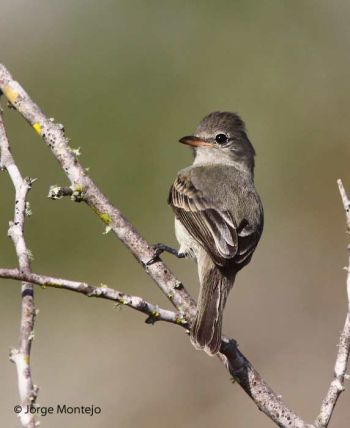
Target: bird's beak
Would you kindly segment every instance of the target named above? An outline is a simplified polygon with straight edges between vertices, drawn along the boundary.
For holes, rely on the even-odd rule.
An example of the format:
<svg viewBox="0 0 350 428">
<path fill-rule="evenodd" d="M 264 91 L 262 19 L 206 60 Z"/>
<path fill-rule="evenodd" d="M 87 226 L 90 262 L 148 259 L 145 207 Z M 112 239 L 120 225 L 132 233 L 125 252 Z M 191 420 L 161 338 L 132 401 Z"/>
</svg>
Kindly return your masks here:
<svg viewBox="0 0 350 428">
<path fill-rule="evenodd" d="M 205 141 L 202 139 L 198 137 L 194 136 L 185 136 L 179 140 L 180 143 L 188 145 L 194 147 L 207 147 L 212 146 L 209 142 Z"/>
</svg>

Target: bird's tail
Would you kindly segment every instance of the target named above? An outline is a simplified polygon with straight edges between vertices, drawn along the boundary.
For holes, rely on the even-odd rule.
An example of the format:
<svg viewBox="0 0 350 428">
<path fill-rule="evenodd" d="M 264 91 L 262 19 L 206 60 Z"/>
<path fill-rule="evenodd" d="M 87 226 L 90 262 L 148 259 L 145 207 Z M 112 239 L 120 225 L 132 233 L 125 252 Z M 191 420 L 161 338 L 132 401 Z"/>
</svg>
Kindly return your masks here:
<svg viewBox="0 0 350 428">
<path fill-rule="evenodd" d="M 227 274 L 214 265 L 204 273 L 201 282 L 200 291 L 197 306 L 196 316 L 191 329 L 190 336 L 192 344 L 198 349 L 203 349 L 208 355 L 214 355 L 219 352 L 221 341 L 221 334 L 223 313 L 228 294 L 233 285 L 235 278 L 235 273 Z"/>
</svg>

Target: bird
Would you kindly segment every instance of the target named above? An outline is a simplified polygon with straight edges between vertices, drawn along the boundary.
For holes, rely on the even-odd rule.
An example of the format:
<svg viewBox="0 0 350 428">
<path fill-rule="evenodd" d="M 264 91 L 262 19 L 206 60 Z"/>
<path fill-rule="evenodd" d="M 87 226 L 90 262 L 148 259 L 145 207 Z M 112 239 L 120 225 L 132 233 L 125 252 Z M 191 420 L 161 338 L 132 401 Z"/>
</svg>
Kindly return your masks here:
<svg viewBox="0 0 350 428">
<path fill-rule="evenodd" d="M 188 257 L 196 259 L 200 286 L 195 317 L 190 328 L 190 339 L 196 349 L 201 349 L 211 356 L 215 355 L 220 351 L 222 330 L 223 314 L 228 295 L 234 284 L 237 273 L 249 263 L 262 234 L 264 221 L 263 206 L 254 184 L 255 151 L 248 137 L 245 124 L 237 113 L 216 111 L 204 117 L 193 134 L 183 137 L 178 141 L 192 148 L 194 157 L 193 164 L 179 171 L 169 193 L 168 202 L 174 213 L 175 219 L 175 234 L 180 246 L 178 251 L 163 244 L 155 244 L 156 258 L 165 250 L 180 258 Z"/>
</svg>

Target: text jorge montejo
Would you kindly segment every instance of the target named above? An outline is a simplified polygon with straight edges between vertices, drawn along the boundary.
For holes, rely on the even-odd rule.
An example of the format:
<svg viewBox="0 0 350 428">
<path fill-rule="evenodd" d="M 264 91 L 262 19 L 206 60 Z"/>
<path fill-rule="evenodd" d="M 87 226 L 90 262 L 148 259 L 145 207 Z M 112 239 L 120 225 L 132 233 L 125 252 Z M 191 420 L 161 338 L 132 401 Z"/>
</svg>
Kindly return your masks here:
<svg viewBox="0 0 350 428">
<path fill-rule="evenodd" d="M 58 404 L 55 406 L 36 406 L 30 405 L 24 406 L 19 410 L 24 412 L 24 414 L 36 414 L 41 416 L 45 416 L 49 414 L 58 414 L 87 415 L 92 416 L 96 414 L 100 414 L 102 408 L 94 405 L 86 406 L 71 406 L 64 404 Z"/>
</svg>

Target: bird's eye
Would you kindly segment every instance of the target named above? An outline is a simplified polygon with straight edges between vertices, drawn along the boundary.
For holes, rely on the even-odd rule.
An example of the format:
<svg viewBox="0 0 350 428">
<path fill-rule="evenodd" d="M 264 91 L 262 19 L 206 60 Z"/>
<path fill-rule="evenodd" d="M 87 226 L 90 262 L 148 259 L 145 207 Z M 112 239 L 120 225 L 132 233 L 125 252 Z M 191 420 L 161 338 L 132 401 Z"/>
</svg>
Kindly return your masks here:
<svg viewBox="0 0 350 428">
<path fill-rule="evenodd" d="M 227 136 L 224 134 L 220 134 L 216 135 L 215 139 L 218 144 L 223 144 L 227 142 Z"/>
</svg>

